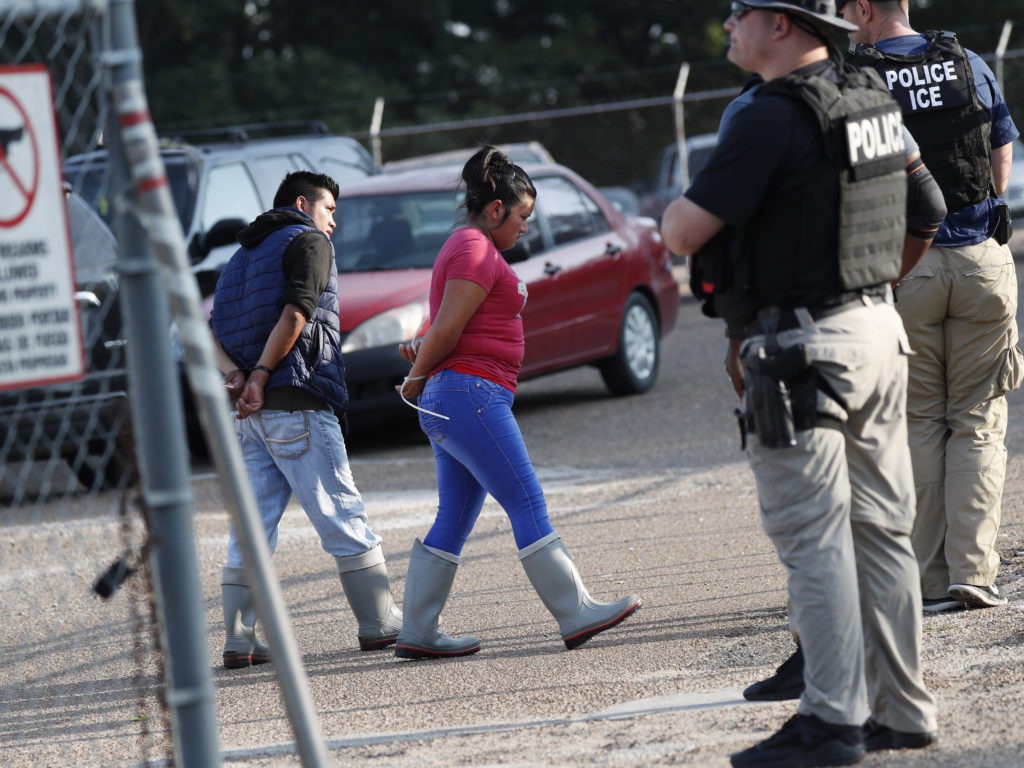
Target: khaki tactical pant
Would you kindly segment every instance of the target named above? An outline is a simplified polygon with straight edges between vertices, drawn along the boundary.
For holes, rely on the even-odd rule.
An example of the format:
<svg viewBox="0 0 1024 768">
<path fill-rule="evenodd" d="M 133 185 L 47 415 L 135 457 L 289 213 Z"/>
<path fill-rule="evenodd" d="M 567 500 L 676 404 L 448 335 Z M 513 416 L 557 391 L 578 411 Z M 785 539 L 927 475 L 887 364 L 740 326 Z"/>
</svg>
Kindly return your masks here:
<svg viewBox="0 0 1024 768">
<path fill-rule="evenodd" d="M 933 247 L 899 285 L 896 304 L 915 354 L 909 360 L 908 411 L 909 436 L 917 497 L 917 518 L 912 538 L 921 573 L 923 597 L 931 599 L 945 597 L 950 584 L 992 585 L 1000 562 L 995 546 L 1001 515 L 1001 501 L 1006 462 L 1007 393 L 1020 386 L 1024 367 L 1018 346 L 1016 273 L 1010 250 L 991 239 L 978 245 L 958 248 Z"/>
<path fill-rule="evenodd" d="M 797 432 L 797 446 L 777 449 L 765 448 L 752 436 L 747 449 L 757 484 L 763 525 L 787 571 L 791 628 L 799 636 L 805 659 L 805 690 L 798 710 L 835 724 L 861 725 L 870 713 L 882 724 L 906 733 L 936 730 L 936 706 L 923 681 L 920 662 L 922 611 L 918 570 L 910 538 L 914 516 L 914 487 L 906 431 L 905 395 L 908 346 L 899 317 L 889 302 L 847 310 L 777 336 L 782 347 L 804 343 L 816 369 L 845 403 L 845 410 L 820 391 L 817 411 L 833 414 L 843 422 L 842 429 L 818 428 Z M 754 336 L 745 343 L 744 354 L 765 340 Z"/>
</svg>

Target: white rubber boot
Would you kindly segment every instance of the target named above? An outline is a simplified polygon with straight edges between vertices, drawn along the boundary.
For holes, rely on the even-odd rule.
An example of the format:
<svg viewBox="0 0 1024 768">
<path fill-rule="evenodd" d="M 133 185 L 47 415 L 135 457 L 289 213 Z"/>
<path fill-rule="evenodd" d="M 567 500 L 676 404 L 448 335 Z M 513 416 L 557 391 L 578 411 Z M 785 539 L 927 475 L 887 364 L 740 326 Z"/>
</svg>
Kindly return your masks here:
<svg viewBox="0 0 1024 768">
<path fill-rule="evenodd" d="M 520 551 L 519 558 L 532 584 L 547 608 L 559 623 L 560 631 L 567 649 L 572 650 L 582 645 L 595 635 L 620 623 L 641 607 L 642 599 L 633 593 L 614 603 L 597 602 L 591 597 L 557 533 L 552 533 Z"/>
<path fill-rule="evenodd" d="M 244 568 L 224 567 L 222 571 L 222 600 L 226 638 L 223 653 L 223 664 L 225 668 L 234 669 L 267 663 L 271 661 L 269 646 L 260 641 L 255 631 L 256 613 L 251 591 L 247 584 Z"/>
<path fill-rule="evenodd" d="M 450 593 L 460 558 L 444 551 L 425 546 L 420 540 L 416 538 L 411 553 L 403 603 L 403 625 L 395 646 L 395 657 L 410 659 L 442 658 L 468 655 L 480 651 L 480 641 L 476 637 L 453 638 L 438 629 L 438 619 Z"/>
<path fill-rule="evenodd" d="M 359 555 L 335 558 L 340 579 L 346 598 L 359 623 L 357 634 L 360 650 L 367 651 L 381 649 L 395 643 L 402 626 L 403 616 L 394 604 L 382 548 L 378 545 L 374 549 Z"/>
</svg>

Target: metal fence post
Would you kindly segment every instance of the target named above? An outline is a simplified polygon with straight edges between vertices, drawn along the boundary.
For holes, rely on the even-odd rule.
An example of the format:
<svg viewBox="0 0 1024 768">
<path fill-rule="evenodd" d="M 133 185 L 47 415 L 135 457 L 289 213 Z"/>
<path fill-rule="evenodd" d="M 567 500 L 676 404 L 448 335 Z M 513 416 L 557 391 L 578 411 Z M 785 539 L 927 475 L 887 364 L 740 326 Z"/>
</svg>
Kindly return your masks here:
<svg viewBox="0 0 1024 768">
<path fill-rule="evenodd" d="M 372 154 L 375 166 L 379 169 L 382 167 L 382 151 L 381 128 L 385 101 L 384 97 L 376 97 L 369 134 L 371 139 Z"/>
<path fill-rule="evenodd" d="M 115 224 L 121 246 L 119 270 L 122 314 L 126 318 L 131 399 L 146 510 L 154 541 L 152 562 L 165 658 L 168 704 L 171 714 L 177 765 L 189 768 L 206 768 L 220 765 L 216 712 L 206 640 L 205 618 L 191 515 L 193 505 L 181 393 L 169 342 L 170 314 L 159 267 L 145 229 L 142 197 L 167 184 L 161 163 L 143 165 L 134 150 L 155 134 L 145 103 L 141 71 L 141 52 L 137 45 L 133 0 L 110 0 L 107 49 L 102 53 L 115 103 L 107 133 L 115 195 Z"/>
<path fill-rule="evenodd" d="M 1003 25 L 999 41 L 995 53 L 995 75 L 1000 91 L 1005 94 L 1004 73 L 1004 65 L 1006 56 L 1006 52 L 1013 25 L 1012 21 L 1006 20 Z"/>
<path fill-rule="evenodd" d="M 133 0 L 112 0 L 112 18 L 121 22 L 116 39 L 122 43 L 113 55 L 116 61 L 125 60 L 126 74 L 113 82 L 116 108 L 122 132 L 131 139 L 125 158 L 130 158 L 139 219 L 145 219 L 149 238 L 163 268 L 164 285 L 160 282 L 151 250 L 145 270 L 162 307 L 169 293 L 184 347 L 189 378 L 217 467 L 221 472 L 258 611 L 274 651 L 274 663 L 303 765 L 309 768 L 330 764 L 319 724 L 246 473 L 225 406 L 223 384 L 216 371 L 211 336 L 200 313 L 198 288 L 188 268 L 183 239 L 169 190 L 143 88 L 134 25 Z M 169 320 L 165 313 L 161 325 L 151 326 L 149 339 L 168 339 L 167 343 L 150 345 L 162 351 L 160 383 L 151 375 L 133 392 L 162 393 L 154 410 L 175 423 L 172 444 L 159 417 L 153 419 L 152 441 L 144 439 L 143 468 L 154 472 L 147 485 L 162 471 L 175 474 L 188 459 L 177 372 L 170 359 Z M 179 543 L 175 557 L 159 562 L 158 584 L 170 584 L 160 576 L 178 576 L 184 571 L 188 579 L 196 579 L 197 567 L 188 505 L 173 507 L 180 479 L 175 477 L 174 492 L 152 495 L 155 502 L 166 501 L 164 534 L 157 530 L 158 550 L 162 549 L 165 536 Z M 169 664 L 172 688 L 180 665 L 203 670 L 212 697 L 199 581 L 186 599 L 164 587 L 161 594 L 182 614 L 190 608 L 197 612 L 198 622 L 183 632 Z M 197 687 L 176 696 L 183 709 L 177 715 L 195 717 L 176 734 L 178 750 L 186 748 L 196 760 L 207 761 L 210 747 L 216 752 L 216 718 L 212 706 L 202 711 L 183 708 L 201 697 Z M 168 612 L 162 626 L 176 628 L 180 626 Z M 140 420 L 144 404 L 133 400 L 133 408 Z M 121 241 L 130 253 L 137 242 Z M 189 493 L 186 463 L 183 490 Z M 146 439 L 148 424 L 141 424 Z M 215 765 L 210 762 L 198 762 L 194 765 Z M 144 306 L 134 310 L 146 314 Z M 190 623 L 196 616 L 184 617 Z"/>
<path fill-rule="evenodd" d="M 686 150 L 685 119 L 684 102 L 690 69 L 689 62 L 682 62 L 673 94 L 673 103 L 677 145 L 680 183 L 682 192 L 686 190 L 689 180 L 688 156 Z"/>
</svg>

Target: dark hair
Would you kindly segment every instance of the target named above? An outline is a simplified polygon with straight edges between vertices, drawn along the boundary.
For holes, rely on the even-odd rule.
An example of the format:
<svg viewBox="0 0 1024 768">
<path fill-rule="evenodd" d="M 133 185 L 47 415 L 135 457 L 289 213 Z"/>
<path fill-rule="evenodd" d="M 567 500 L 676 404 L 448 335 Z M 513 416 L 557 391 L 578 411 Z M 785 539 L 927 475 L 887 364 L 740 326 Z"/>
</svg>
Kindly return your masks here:
<svg viewBox="0 0 1024 768">
<path fill-rule="evenodd" d="M 462 180 L 466 186 L 466 196 L 463 205 L 470 215 L 480 214 L 488 203 L 496 199 L 501 201 L 506 209 L 506 217 L 512 207 L 527 197 L 536 198 L 536 190 L 532 181 L 524 170 L 511 162 L 506 155 L 492 146 L 484 146 L 467 161 L 462 172 Z"/>
<path fill-rule="evenodd" d="M 275 208 L 292 206 L 297 198 L 301 196 L 313 203 L 322 197 L 323 190 L 328 192 L 337 200 L 340 191 L 338 183 L 331 177 L 325 174 L 302 170 L 286 174 L 277 191 L 273 203 Z"/>
</svg>

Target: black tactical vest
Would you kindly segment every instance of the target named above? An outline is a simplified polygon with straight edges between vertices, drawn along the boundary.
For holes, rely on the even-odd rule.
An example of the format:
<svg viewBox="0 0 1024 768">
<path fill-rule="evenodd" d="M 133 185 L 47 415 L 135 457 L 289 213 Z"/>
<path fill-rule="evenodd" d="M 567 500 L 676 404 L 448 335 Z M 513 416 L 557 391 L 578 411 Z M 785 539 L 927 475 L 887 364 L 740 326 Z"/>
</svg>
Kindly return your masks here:
<svg viewBox="0 0 1024 768">
<path fill-rule="evenodd" d="M 948 209 L 952 211 L 983 201 L 994 193 L 991 164 L 991 114 L 979 100 L 972 70 L 965 51 L 951 32 L 929 31 L 923 35 L 930 43 L 924 51 L 909 56 L 883 52 L 871 44 L 860 44 L 848 54 L 848 60 L 855 64 L 874 68 L 881 76 L 902 109 L 905 123 L 920 146 L 922 158 L 941 189 Z"/>
<path fill-rule="evenodd" d="M 898 277 L 905 234 L 905 205 L 907 186 L 905 170 L 904 142 L 900 110 L 874 72 L 845 65 L 839 73 L 838 84 L 824 77 L 793 73 L 766 83 L 758 92 L 757 98 L 772 94 L 785 95 L 800 100 L 811 108 L 825 137 L 826 150 L 839 185 L 839 227 L 838 238 L 839 290 L 846 292 L 883 284 Z"/>
</svg>

